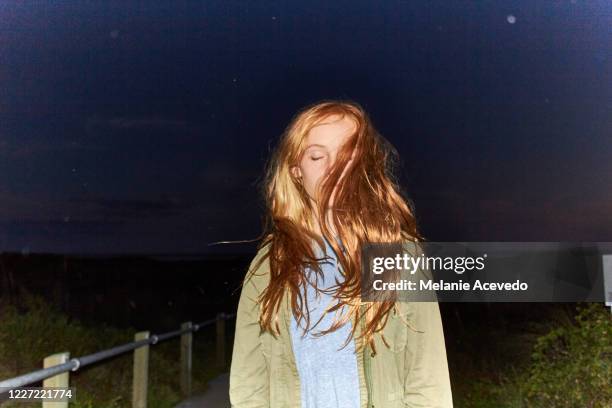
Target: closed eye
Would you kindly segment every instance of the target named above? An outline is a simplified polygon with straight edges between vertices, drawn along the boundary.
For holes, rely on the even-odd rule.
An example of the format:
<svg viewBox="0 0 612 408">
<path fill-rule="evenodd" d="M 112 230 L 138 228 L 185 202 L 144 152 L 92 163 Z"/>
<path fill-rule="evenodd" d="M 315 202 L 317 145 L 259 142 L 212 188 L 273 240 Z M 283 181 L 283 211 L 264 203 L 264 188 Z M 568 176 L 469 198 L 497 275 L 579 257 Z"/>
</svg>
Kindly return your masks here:
<svg viewBox="0 0 612 408">
<path fill-rule="evenodd" d="M 312 162 L 313 161 L 316 161 L 323 158 L 323 156 L 318 156 L 320 157 L 311 157 Z"/>
</svg>

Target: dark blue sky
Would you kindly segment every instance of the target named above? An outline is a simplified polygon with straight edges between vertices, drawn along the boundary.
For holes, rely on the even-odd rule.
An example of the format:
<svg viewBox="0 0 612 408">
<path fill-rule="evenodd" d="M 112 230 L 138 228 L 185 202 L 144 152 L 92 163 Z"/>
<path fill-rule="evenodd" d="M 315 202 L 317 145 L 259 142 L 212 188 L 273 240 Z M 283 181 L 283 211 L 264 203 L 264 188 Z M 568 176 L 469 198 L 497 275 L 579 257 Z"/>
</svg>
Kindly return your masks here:
<svg viewBox="0 0 612 408">
<path fill-rule="evenodd" d="M 260 232 L 262 208 L 255 185 L 273 144 L 298 108 L 322 98 L 351 98 L 367 109 L 381 133 L 397 147 L 402 158 L 401 176 L 404 189 L 414 201 L 421 229 L 431 240 L 612 241 L 612 3 L 605 1 L 498 1 L 492 2 L 436 1 L 236 2 L 227 0 L 192 2 L 29 2 L 5 1 L 0 7 L 0 250 L 77 253 L 197 253 L 221 250 L 208 242 L 255 238 Z M 245 250 L 242 245 L 225 250 Z"/>
</svg>

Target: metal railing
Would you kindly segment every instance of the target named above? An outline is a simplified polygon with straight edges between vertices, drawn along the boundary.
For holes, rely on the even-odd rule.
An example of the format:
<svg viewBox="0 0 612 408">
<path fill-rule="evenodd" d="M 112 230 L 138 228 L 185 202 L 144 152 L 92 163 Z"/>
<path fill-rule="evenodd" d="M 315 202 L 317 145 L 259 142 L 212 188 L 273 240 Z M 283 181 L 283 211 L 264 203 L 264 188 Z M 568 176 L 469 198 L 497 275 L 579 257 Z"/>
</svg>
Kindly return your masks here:
<svg viewBox="0 0 612 408">
<path fill-rule="evenodd" d="M 193 333 L 205 327 L 216 324 L 216 360 L 218 367 L 222 368 L 226 367 L 225 358 L 225 321 L 236 316 L 236 314 L 218 313 L 216 317 L 197 324 L 190 322 L 184 322 L 179 330 L 158 334 L 150 335 L 149 331 L 142 331 L 135 334 L 135 341 L 80 357 L 70 358 L 69 352 L 56 353 L 47 357 L 43 360 L 43 369 L 31 372 L 15 377 L 0 381 L 0 388 L 5 395 L 11 390 L 38 382 L 43 381 L 43 388 L 52 387 L 69 388 L 69 372 L 73 372 L 92 364 L 134 350 L 132 406 L 136 408 L 146 408 L 147 404 L 148 370 L 149 346 L 154 345 L 162 341 L 181 336 L 180 351 L 181 376 L 180 380 L 181 390 L 184 396 L 189 396 L 191 392 L 192 344 Z M 55 408 L 68 408 L 68 401 L 60 402 L 42 402 L 44 408 L 49 403 Z"/>
</svg>

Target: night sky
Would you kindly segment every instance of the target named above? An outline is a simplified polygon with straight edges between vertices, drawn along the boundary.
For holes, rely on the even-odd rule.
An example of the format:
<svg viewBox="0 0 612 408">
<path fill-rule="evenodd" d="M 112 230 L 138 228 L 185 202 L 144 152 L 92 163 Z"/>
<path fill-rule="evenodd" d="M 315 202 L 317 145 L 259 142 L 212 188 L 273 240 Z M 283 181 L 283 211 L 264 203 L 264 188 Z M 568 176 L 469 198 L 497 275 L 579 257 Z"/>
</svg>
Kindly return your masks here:
<svg viewBox="0 0 612 408">
<path fill-rule="evenodd" d="M 208 246 L 215 241 L 254 239 L 260 234 L 263 205 L 256 189 L 270 151 L 293 114 L 304 105 L 326 98 L 350 98 L 362 104 L 384 136 L 400 151 L 402 187 L 414 202 L 421 231 L 432 241 L 612 241 L 612 3 L 608 1 L 384 1 L 248 2 L 204 1 L 91 2 L 29 2 L 3 1 L 0 5 L 0 251 L 106 254 L 125 253 L 205 253 L 251 249 L 244 245 Z"/>
</svg>

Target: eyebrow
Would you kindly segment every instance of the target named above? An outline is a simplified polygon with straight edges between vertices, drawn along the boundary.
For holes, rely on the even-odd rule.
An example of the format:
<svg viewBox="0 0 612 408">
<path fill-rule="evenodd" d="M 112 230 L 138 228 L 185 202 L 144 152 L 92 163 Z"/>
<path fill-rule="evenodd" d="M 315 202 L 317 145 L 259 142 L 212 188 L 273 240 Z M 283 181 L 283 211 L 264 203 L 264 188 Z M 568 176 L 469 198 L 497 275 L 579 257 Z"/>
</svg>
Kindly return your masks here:
<svg viewBox="0 0 612 408">
<path fill-rule="evenodd" d="M 304 150 L 305 151 L 313 147 L 326 148 L 326 146 L 319 144 L 311 144 L 307 146 Z"/>
</svg>

